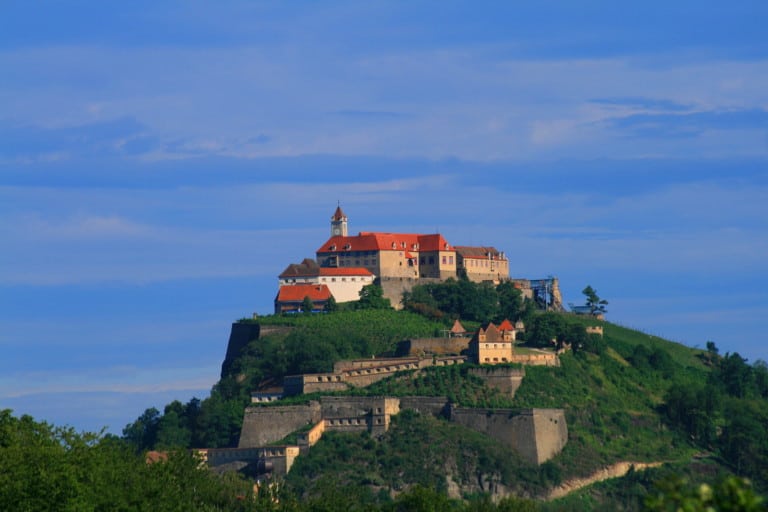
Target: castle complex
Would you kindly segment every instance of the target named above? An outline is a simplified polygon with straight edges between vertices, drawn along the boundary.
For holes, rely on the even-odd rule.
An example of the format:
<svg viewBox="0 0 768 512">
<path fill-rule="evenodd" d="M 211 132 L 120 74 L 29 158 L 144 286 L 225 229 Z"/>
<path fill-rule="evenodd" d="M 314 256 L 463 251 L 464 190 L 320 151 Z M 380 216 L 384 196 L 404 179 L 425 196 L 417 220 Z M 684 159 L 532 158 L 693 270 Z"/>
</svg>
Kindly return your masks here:
<svg viewBox="0 0 768 512">
<path fill-rule="evenodd" d="M 524 367 L 512 367 L 508 364 L 560 366 L 557 353 L 539 351 L 515 352 L 517 333 L 523 331 L 525 325 L 505 320 L 498 325 L 488 324 L 469 334 L 457 320 L 444 337 L 403 340 L 397 347 L 396 357 L 376 357 L 335 362 L 332 372 L 283 376 L 282 385 L 253 392 L 250 407 L 246 408 L 238 448 L 201 450 L 208 466 L 215 467 L 237 464 L 256 464 L 258 474 L 286 474 L 296 457 L 310 449 L 327 431 L 367 431 L 377 438 L 389 430 L 390 418 L 405 409 L 440 417 L 487 435 L 508 446 L 531 464 L 541 464 L 560 453 L 569 438 L 563 409 L 493 409 L 460 407 L 443 397 L 391 397 L 323 396 L 304 405 L 266 404 L 289 396 L 350 391 L 405 372 L 418 373 L 429 367 L 473 363 L 481 366 L 468 368 L 467 372 L 508 396 L 514 396 L 525 375 Z M 510 281 L 528 298 L 538 301 L 548 308 L 561 303 L 556 279 L 536 280 L 510 279 L 508 258 L 494 247 L 453 246 L 440 234 L 413 234 L 365 232 L 350 237 L 348 230 L 348 218 L 339 205 L 331 218 L 331 237 L 317 249 L 315 258 L 288 265 L 279 276 L 279 291 L 275 301 L 275 314 L 324 311 L 330 300 L 345 302 L 357 301 L 364 286 L 378 283 L 395 308 L 399 306 L 402 293 L 419 284 L 462 278 L 478 283 Z M 264 335 L 259 323 L 233 323 L 222 374 L 226 373 L 235 358 L 248 344 Z M 295 444 L 281 446 L 274 444 L 294 433 Z"/>
<path fill-rule="evenodd" d="M 279 276 L 281 288 L 301 284 L 311 284 L 326 285 L 337 302 L 346 302 L 358 299 L 359 290 L 376 278 L 393 305 L 398 308 L 402 292 L 421 282 L 440 281 L 463 276 L 474 282 L 489 282 L 498 283 L 509 278 L 509 262 L 505 254 L 492 247 L 453 246 L 440 234 L 410 234 L 375 232 L 361 232 L 357 235 L 349 236 L 348 218 L 339 205 L 331 218 L 331 237 L 317 249 L 315 262 L 306 258 L 302 263 L 289 265 Z M 277 295 L 275 313 L 299 311 L 295 305 L 286 303 Z M 307 288 L 308 296 L 312 301 L 321 301 L 321 291 Z"/>
</svg>

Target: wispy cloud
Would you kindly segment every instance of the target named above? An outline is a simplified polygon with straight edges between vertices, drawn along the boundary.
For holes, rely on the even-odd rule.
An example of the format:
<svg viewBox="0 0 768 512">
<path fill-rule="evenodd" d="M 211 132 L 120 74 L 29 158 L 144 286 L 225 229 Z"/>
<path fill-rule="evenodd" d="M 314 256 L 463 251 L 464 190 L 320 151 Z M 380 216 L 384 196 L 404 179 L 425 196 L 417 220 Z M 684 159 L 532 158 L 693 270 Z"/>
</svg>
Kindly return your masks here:
<svg viewBox="0 0 768 512">
<path fill-rule="evenodd" d="M 761 109 L 708 111 L 673 113 L 643 113 L 609 119 L 604 121 L 608 128 L 618 130 L 622 136 L 636 138 L 696 137 L 708 131 L 751 130 L 768 130 L 768 111 Z"/>
</svg>

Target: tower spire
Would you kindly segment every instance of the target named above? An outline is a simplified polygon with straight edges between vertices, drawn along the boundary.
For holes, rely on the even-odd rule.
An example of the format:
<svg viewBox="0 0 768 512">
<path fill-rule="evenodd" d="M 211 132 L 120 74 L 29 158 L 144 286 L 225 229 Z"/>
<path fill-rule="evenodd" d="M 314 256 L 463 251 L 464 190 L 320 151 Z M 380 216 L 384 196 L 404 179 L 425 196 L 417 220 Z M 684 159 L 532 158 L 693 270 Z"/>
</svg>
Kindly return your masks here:
<svg viewBox="0 0 768 512">
<path fill-rule="evenodd" d="M 340 201 L 337 201 L 337 207 L 331 219 L 331 236 L 348 236 L 348 218 L 341 208 L 340 205 Z"/>
</svg>

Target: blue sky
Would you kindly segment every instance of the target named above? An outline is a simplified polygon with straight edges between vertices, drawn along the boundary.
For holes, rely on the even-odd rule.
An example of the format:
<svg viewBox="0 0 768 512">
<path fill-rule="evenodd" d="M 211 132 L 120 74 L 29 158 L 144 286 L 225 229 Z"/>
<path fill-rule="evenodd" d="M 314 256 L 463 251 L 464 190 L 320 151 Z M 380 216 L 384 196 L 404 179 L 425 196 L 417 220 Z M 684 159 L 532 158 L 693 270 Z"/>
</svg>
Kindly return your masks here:
<svg viewBox="0 0 768 512">
<path fill-rule="evenodd" d="M 271 310 L 279 271 L 309 255 L 329 236 L 329 218 L 339 200 L 350 219 L 350 231 L 442 232 L 452 244 L 491 244 L 508 253 L 514 277 L 559 276 L 566 301 L 581 302 L 580 290 L 589 283 L 610 301 L 609 319 L 697 347 L 713 339 L 723 351 L 737 351 L 751 361 L 768 358 L 762 320 L 768 316 L 768 43 L 764 28 L 766 2 L 531 2 L 181 2 L 5 1 L 0 10 L 0 406 L 79 429 L 119 431 L 148 407 L 206 395 L 217 378 L 232 320 Z"/>
</svg>

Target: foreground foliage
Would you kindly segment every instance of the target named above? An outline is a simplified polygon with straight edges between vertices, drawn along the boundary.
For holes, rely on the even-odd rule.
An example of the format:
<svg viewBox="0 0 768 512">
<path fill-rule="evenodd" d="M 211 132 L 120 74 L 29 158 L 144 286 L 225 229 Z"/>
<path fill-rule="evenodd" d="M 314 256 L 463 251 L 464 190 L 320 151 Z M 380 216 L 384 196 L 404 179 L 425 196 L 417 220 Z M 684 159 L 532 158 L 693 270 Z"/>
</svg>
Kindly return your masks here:
<svg viewBox="0 0 768 512">
<path fill-rule="evenodd" d="M 54 427 L 27 416 L 15 418 L 8 409 L 0 412 L 0 510 L 18 511 L 89 510 L 132 510 L 173 511 L 208 510 L 246 510 L 247 497 L 252 493 L 252 484 L 234 474 L 222 479 L 199 467 L 199 461 L 186 451 L 169 453 L 166 461 L 150 464 L 118 438 L 87 433 L 79 434 L 68 428 Z"/>
</svg>

